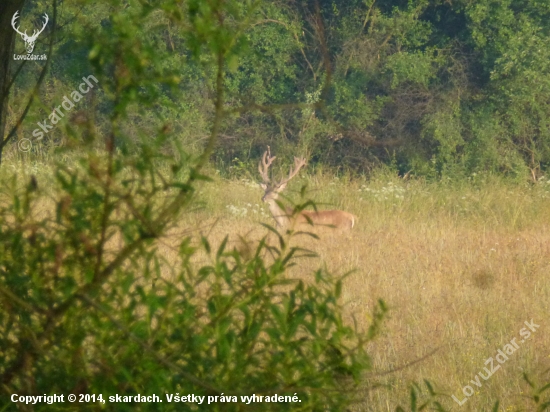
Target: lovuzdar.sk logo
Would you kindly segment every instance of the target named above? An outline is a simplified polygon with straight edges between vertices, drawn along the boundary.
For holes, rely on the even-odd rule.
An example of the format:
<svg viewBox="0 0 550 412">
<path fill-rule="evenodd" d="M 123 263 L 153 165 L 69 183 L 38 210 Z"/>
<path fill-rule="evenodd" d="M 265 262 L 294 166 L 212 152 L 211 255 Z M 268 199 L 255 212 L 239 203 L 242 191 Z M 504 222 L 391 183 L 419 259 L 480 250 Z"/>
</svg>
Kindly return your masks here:
<svg viewBox="0 0 550 412">
<path fill-rule="evenodd" d="M 32 35 L 27 35 L 27 29 L 22 33 L 19 29 L 20 25 L 16 26 L 16 22 L 19 17 L 18 12 L 20 11 L 16 11 L 13 16 L 11 23 L 13 28 L 21 37 L 25 43 L 27 54 L 18 55 L 14 54 L 14 60 L 46 60 L 47 58 L 46 54 L 40 55 L 36 55 L 32 53 L 34 49 L 35 43 L 38 37 L 44 30 L 49 20 L 48 14 L 44 13 L 44 22 L 42 27 L 40 30 L 36 29 L 34 30 Z"/>
</svg>

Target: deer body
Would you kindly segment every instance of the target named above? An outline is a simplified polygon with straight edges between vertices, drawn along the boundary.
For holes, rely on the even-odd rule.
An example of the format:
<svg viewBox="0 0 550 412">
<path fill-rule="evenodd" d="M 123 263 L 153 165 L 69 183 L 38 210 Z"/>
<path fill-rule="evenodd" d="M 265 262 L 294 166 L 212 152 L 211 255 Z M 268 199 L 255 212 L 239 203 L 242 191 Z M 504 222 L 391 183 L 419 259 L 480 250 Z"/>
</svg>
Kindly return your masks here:
<svg viewBox="0 0 550 412">
<path fill-rule="evenodd" d="M 348 230 L 353 228 L 357 220 L 357 218 L 352 214 L 344 211 L 336 210 L 302 211 L 296 214 L 292 208 L 287 208 L 284 210 L 273 200 L 267 201 L 269 210 L 275 220 L 278 228 L 283 228 L 295 225 L 310 224 L 320 226 L 331 227 Z"/>
<path fill-rule="evenodd" d="M 306 224 L 318 226 L 330 227 L 342 230 L 349 230 L 353 228 L 357 220 L 355 216 L 350 213 L 339 210 L 309 211 L 302 211 L 296 212 L 290 208 L 283 209 L 280 205 L 278 198 L 279 194 L 284 190 L 287 184 L 299 171 L 306 163 L 305 158 L 294 158 L 295 165 L 290 170 L 288 177 L 272 184 L 268 176 L 268 171 L 269 167 L 275 158 L 270 156 L 270 149 L 268 148 L 259 164 L 258 168 L 263 181 L 260 185 L 265 191 L 262 200 L 268 204 L 268 207 L 279 228 L 296 227 L 294 226 Z"/>
</svg>

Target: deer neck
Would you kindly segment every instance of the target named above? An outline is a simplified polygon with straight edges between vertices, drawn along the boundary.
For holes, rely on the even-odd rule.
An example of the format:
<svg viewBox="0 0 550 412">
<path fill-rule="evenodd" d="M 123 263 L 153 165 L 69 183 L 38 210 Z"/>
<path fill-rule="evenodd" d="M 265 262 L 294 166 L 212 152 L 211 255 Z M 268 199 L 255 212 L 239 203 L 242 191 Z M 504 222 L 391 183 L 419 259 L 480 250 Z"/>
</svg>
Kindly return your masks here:
<svg viewBox="0 0 550 412">
<path fill-rule="evenodd" d="M 276 222 L 278 227 L 284 227 L 288 226 L 289 222 L 289 214 L 288 210 L 285 210 L 280 207 L 274 199 L 270 199 L 266 201 L 268 205 L 269 210 Z"/>
</svg>

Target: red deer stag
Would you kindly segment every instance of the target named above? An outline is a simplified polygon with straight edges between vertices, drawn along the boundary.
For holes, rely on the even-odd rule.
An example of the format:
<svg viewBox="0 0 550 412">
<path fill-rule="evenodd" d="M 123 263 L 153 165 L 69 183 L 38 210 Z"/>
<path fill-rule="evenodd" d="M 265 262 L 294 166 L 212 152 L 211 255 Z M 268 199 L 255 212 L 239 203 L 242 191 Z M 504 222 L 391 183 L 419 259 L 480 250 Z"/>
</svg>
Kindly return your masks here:
<svg viewBox="0 0 550 412">
<path fill-rule="evenodd" d="M 357 221 L 355 216 L 347 212 L 339 210 L 303 211 L 296 213 L 289 207 L 285 210 L 280 207 L 277 200 L 279 195 L 285 188 L 288 182 L 297 175 L 299 171 L 306 163 L 306 159 L 294 157 L 294 167 L 291 167 L 288 177 L 274 183 L 270 182 L 268 171 L 276 156 L 271 156 L 269 145 L 267 150 L 264 154 L 258 166 L 259 173 L 263 181 L 260 185 L 265 192 L 261 199 L 268 204 L 269 209 L 279 228 L 293 227 L 294 225 L 309 224 L 319 226 L 332 227 L 341 230 L 347 230 L 352 229 Z"/>
</svg>

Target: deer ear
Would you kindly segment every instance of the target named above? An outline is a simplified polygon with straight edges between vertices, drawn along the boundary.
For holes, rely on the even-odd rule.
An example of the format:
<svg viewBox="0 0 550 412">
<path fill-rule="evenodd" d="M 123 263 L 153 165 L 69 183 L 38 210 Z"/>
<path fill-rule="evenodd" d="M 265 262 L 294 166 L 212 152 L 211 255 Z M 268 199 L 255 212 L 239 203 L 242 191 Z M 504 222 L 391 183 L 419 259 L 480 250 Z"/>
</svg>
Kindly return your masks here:
<svg viewBox="0 0 550 412">
<path fill-rule="evenodd" d="M 277 187 L 277 192 L 279 192 L 283 191 L 286 187 L 287 183 L 285 183 L 281 184 L 281 185 Z"/>
<path fill-rule="evenodd" d="M 264 190 L 267 190 L 267 185 L 264 183 L 260 183 L 260 187 Z"/>
</svg>

